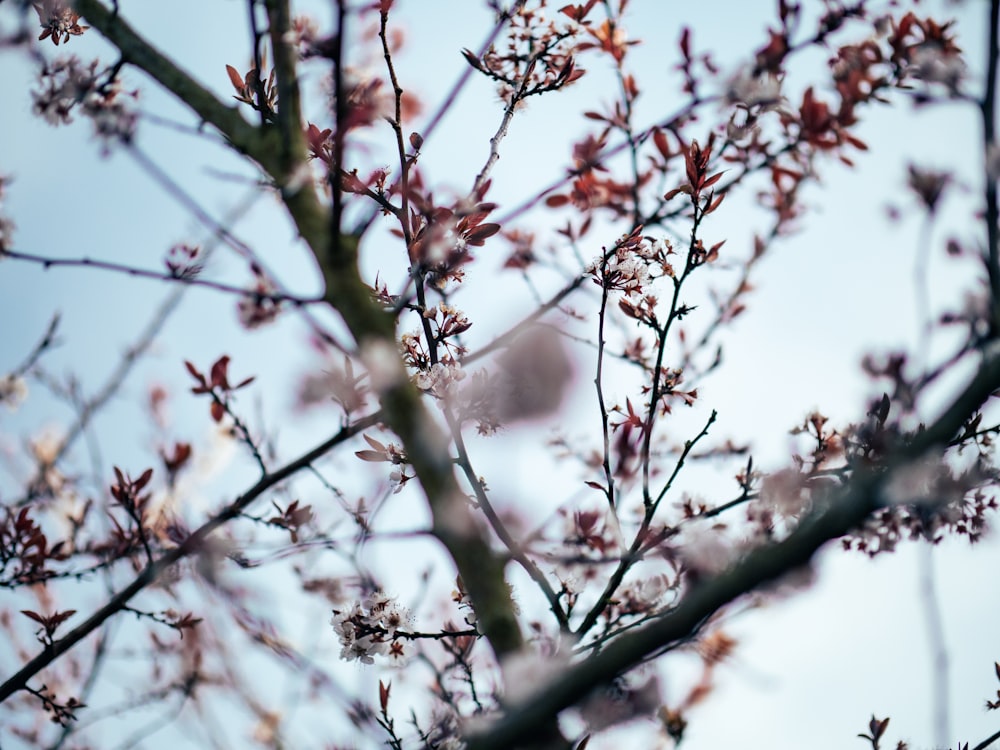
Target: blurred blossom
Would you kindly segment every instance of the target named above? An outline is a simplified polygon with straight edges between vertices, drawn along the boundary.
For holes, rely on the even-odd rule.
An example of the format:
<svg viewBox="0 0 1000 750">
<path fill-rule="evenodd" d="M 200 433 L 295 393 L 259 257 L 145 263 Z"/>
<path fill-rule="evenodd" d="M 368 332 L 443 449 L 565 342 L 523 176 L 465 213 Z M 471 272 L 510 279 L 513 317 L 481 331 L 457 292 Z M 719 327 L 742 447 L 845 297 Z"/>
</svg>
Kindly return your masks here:
<svg viewBox="0 0 1000 750">
<path fill-rule="evenodd" d="M 966 74 L 966 65 L 960 56 L 956 54 L 948 54 L 936 45 L 929 44 L 921 46 L 914 51 L 912 57 L 912 67 L 911 71 L 914 77 L 927 83 L 939 83 L 944 85 L 951 95 L 958 95 L 960 85 Z"/>
<path fill-rule="evenodd" d="M 741 105 L 747 108 L 759 106 L 766 110 L 777 108 L 783 100 L 781 89 L 781 80 L 775 75 L 768 73 L 757 75 L 752 75 L 752 65 L 740 69 L 727 83 L 726 98 L 730 104 Z"/>
<path fill-rule="evenodd" d="M 805 476 L 793 468 L 787 468 L 765 476 L 762 482 L 760 494 L 760 502 L 764 505 L 768 506 L 783 517 L 798 517 L 806 508 L 809 501 L 809 493 Z"/>
<path fill-rule="evenodd" d="M 259 328 L 272 322 L 276 319 L 280 311 L 280 300 L 276 298 L 277 290 L 274 284 L 258 269 L 254 266 L 255 283 L 237 303 L 237 311 L 240 324 L 247 330 Z"/>
<path fill-rule="evenodd" d="M 650 676 L 643 684 L 633 685 L 625 678 L 618 678 L 609 685 L 594 691 L 580 705 L 581 712 L 591 732 L 596 732 L 633 719 L 651 717 L 662 703 L 661 690 L 657 676 Z"/>
<path fill-rule="evenodd" d="M 498 413 L 502 419 L 522 419 L 546 416 L 557 410 L 561 403 L 572 374 L 572 369 L 560 335 L 549 327 L 535 326 L 522 333 L 498 359 L 505 372 L 505 377 L 501 379 L 497 408 Z"/>
<path fill-rule="evenodd" d="M 99 61 L 95 60 L 85 66 L 76 56 L 58 58 L 46 64 L 39 74 L 38 87 L 32 94 L 34 112 L 53 126 L 71 123 L 73 110 L 77 107 L 94 122 L 96 135 L 104 142 L 104 152 L 112 141 L 129 143 L 134 135 L 138 119 L 137 113 L 125 104 L 125 96 L 135 98 L 136 92 L 124 92 L 118 79 L 110 79 L 103 73 L 98 72 Z"/>
<path fill-rule="evenodd" d="M 908 504 L 944 501 L 950 498 L 953 488 L 948 487 L 952 482 L 951 472 L 938 455 L 933 457 L 924 457 L 898 468 L 892 475 L 885 488 L 885 496 L 888 501 L 895 504 Z"/>
<path fill-rule="evenodd" d="M 680 549 L 684 561 L 691 571 L 698 575 L 715 575 L 725 570 L 733 560 L 737 551 L 725 535 L 725 527 L 707 522 L 694 522 L 683 529 L 683 544 Z"/>
<path fill-rule="evenodd" d="M 527 644 L 519 650 L 506 656 L 502 663 L 505 699 L 509 703 L 516 704 L 524 701 L 544 690 L 545 683 L 557 679 L 569 664 L 569 649 L 559 649 L 549 656 L 540 652 L 534 644 Z"/>
<path fill-rule="evenodd" d="M 9 374 L 0 379 L 0 402 L 6 405 L 8 409 L 12 412 L 16 411 L 20 404 L 26 399 L 28 392 L 27 384 L 23 378 L 12 374 Z"/>
<path fill-rule="evenodd" d="M 406 379 L 406 373 L 399 353 L 395 347 L 382 340 L 368 339 L 362 342 L 360 350 L 360 357 L 368 372 L 372 387 L 377 391 L 382 392 L 399 384 Z"/>
</svg>

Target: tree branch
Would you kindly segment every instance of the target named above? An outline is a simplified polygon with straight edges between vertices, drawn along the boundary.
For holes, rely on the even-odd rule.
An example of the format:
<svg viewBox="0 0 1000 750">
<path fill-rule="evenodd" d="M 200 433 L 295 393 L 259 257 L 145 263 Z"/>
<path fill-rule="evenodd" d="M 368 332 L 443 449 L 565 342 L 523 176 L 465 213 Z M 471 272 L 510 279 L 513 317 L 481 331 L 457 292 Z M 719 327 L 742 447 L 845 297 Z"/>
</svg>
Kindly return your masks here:
<svg viewBox="0 0 1000 750">
<path fill-rule="evenodd" d="M 675 609 L 661 619 L 614 640 L 601 651 L 574 665 L 511 709 L 507 715 L 486 729 L 467 738 L 470 750 L 498 750 L 514 747 L 552 717 L 581 700 L 596 687 L 607 683 L 645 658 L 671 644 L 689 637 L 704 620 L 730 602 L 806 564 L 824 543 L 848 533 L 883 504 L 883 489 L 898 468 L 934 449 L 942 449 L 975 410 L 1000 386 L 1000 356 L 982 364 L 973 379 L 938 419 L 909 443 L 899 448 L 885 464 L 890 469 L 880 472 L 858 472 L 848 486 L 832 496 L 826 506 L 809 516 L 782 542 L 755 550 L 721 574 L 692 589 Z"/>
<path fill-rule="evenodd" d="M 236 107 L 225 106 L 209 91 L 141 36 L 118 14 L 111 11 L 97 0 L 73 0 L 74 7 L 90 24 L 118 49 L 123 62 L 134 65 L 142 70 L 168 90 L 209 124 L 219 130 L 236 150 L 251 157 L 270 173 L 274 174 L 274 149 L 265 148 L 267 138 L 264 132 L 253 126 L 244 119 Z"/>
</svg>

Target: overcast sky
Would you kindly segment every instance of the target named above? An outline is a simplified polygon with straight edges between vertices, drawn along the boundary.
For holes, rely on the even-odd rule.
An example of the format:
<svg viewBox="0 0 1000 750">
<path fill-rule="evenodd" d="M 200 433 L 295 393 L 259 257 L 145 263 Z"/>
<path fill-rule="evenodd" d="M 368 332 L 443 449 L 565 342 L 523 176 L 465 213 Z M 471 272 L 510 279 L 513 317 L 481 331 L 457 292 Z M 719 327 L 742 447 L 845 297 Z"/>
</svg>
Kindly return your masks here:
<svg viewBox="0 0 1000 750">
<path fill-rule="evenodd" d="M 859 368 L 864 354 L 919 342 L 922 322 L 913 281 L 919 237 L 926 231 L 905 188 L 907 162 L 957 170 L 957 185 L 932 231 L 931 303 L 939 311 L 971 287 L 972 267 L 945 260 L 942 241 L 951 233 L 974 237 L 967 224 L 977 199 L 979 134 L 971 108 L 947 107 L 917 113 L 908 104 L 866 112 L 857 134 L 871 146 L 853 169 L 830 163 L 821 184 L 804 194 L 810 209 L 800 232 L 781 241 L 759 270 L 750 309 L 725 337 L 726 366 L 700 391 L 706 406 L 720 411 L 719 433 L 754 442 L 757 465 L 769 470 L 787 465 L 791 428 L 815 407 L 842 423 L 862 416 L 866 399 L 878 394 Z M 718 692 L 691 713 L 685 750 L 737 747 L 861 749 L 869 715 L 892 716 L 889 737 L 921 748 L 933 745 L 932 678 L 919 560 L 923 550 L 906 544 L 897 554 L 872 561 L 832 549 L 820 556 L 818 582 L 806 592 L 733 617 L 726 626 L 742 646 L 718 675 Z M 6 206 L 17 224 L 16 249 L 58 257 L 91 256 L 155 269 L 175 241 L 206 241 L 209 232 L 127 152 L 103 158 L 86 122 L 55 130 L 31 115 L 32 65 L 24 54 L 3 50 L 0 98 L 5 104 L 0 173 L 14 176 Z M 231 297 L 192 289 L 146 361 L 96 425 L 107 464 L 138 466 L 150 456 L 139 403 L 152 382 L 186 385 L 183 358 L 206 366 L 224 351 L 232 356 L 236 372 L 257 374 L 262 414 L 270 424 L 289 426 L 278 435 L 284 457 L 310 445 L 325 431 L 306 415 L 287 421 L 298 376 L 315 360 L 304 327 L 293 322 L 248 335 L 238 326 Z M 96 388 L 171 289 L 166 285 L 87 270 L 51 270 L 0 260 L 0 320 L 4 320 L 0 373 L 20 362 L 56 310 L 62 313 L 63 344 L 43 363 L 52 373 L 77 373 L 85 390 Z M 975 550 L 951 541 L 932 551 L 934 574 L 950 659 L 951 740 L 977 742 L 998 728 L 982 706 L 998 687 L 992 661 L 1000 659 L 994 577 L 1000 563 L 1000 544 L 990 538 Z M 696 49 L 712 50 L 722 69 L 736 71 L 762 43 L 773 11 L 772 2 L 680 3 L 633 0 L 627 27 L 643 44 L 629 51 L 629 64 L 643 91 L 637 117 L 644 124 L 675 110 L 676 80 L 670 72 L 682 23 L 693 27 Z M 593 126 L 579 113 L 611 100 L 613 78 L 602 62 L 564 96 L 533 102 L 516 120 L 504 145 L 490 196 L 503 210 L 562 174 L 573 140 Z M 179 1 L 170 4 L 121 2 L 123 14 L 220 95 L 231 96 L 225 64 L 244 69 L 248 58 L 242 3 Z M 465 66 L 459 50 L 478 47 L 488 31 L 491 16 L 472 2 L 399 0 L 395 20 L 409 39 L 399 63 L 403 86 L 417 93 L 431 112 Z M 142 121 L 137 147 L 219 221 L 255 193 L 239 160 L 201 139 Z M 423 150 L 421 165 L 441 189 L 467 190 L 484 159 L 501 110 L 491 85 L 476 79 Z M 271 197 L 263 196 L 235 224 L 235 233 L 254 247 L 289 288 L 308 294 L 317 291 L 318 276 Z M 499 436 L 479 458 L 480 469 L 502 495 L 529 507 L 538 493 L 565 499 L 565 477 L 550 478 L 520 427 Z M 15 454 L 24 438 L 65 422 L 68 412 L 37 388 L 19 412 L 0 415 L 0 449 Z M 530 296 L 494 298 L 472 269 L 476 292 L 457 299 L 474 320 L 492 321 L 469 333 L 484 341 L 530 311 Z M 973 68 L 969 89 L 977 95 L 987 12 L 984 3 L 920 3 L 936 18 L 959 17 L 960 42 Z M 708 229 L 738 257 L 746 256 L 765 219 L 738 205 L 720 211 Z M 189 123 L 192 119 L 137 72 L 128 72 L 144 112 Z M 580 373 L 562 426 L 568 431 L 594 428 L 590 373 Z M 220 252 L 210 270 L 237 283 L 248 282 L 245 263 Z M 67 52 L 112 60 L 95 32 L 71 41 Z M 180 424 L 204 422 L 202 405 L 177 397 L 175 420 Z M 667 690 L 682 690 L 689 666 L 680 658 L 676 681 L 668 669 Z M 787 82 L 793 90 L 814 71 L 808 58 Z M 889 205 L 903 209 L 907 218 L 896 224 L 886 219 Z M 324 85 L 318 72 L 304 84 L 314 94 Z M 0 475 L 0 494 L 12 491 L 11 476 Z M 5 7 L 0 15 L 6 30 L 14 13 Z"/>
</svg>

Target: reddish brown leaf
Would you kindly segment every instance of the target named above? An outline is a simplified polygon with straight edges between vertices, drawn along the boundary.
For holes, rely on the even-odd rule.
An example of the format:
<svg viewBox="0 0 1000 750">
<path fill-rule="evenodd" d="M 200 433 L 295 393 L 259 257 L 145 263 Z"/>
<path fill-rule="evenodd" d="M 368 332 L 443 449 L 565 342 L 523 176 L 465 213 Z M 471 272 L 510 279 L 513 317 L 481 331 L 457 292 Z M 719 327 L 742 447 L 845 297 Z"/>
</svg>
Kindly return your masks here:
<svg viewBox="0 0 1000 750">
<path fill-rule="evenodd" d="M 478 70 L 483 71 L 482 65 L 478 57 L 474 53 L 467 49 L 463 49 L 462 53 L 465 58 L 470 65 Z"/>
<path fill-rule="evenodd" d="M 21 610 L 21 613 L 41 624 L 45 624 L 46 620 L 42 616 L 37 613 L 33 611 L 27 610 Z"/>
<path fill-rule="evenodd" d="M 501 228 L 499 224 L 493 223 L 485 223 L 477 226 L 471 230 L 466 235 L 466 241 L 468 245 L 477 246 L 481 246 L 487 238 L 497 233 Z"/>
<path fill-rule="evenodd" d="M 231 82 L 234 87 L 237 91 L 241 91 L 244 86 L 244 82 L 243 78 L 234 67 L 230 65 L 226 65 L 226 69 Z"/>
</svg>

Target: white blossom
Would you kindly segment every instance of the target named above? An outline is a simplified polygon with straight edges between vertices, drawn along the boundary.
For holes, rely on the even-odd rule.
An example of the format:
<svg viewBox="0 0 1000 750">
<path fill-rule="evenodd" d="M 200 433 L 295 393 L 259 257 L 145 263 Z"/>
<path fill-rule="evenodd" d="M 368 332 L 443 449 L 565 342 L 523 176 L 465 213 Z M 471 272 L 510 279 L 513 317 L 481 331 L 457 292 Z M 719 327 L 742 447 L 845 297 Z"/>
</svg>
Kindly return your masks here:
<svg viewBox="0 0 1000 750">
<path fill-rule="evenodd" d="M 466 374 L 458 363 L 444 363 L 438 362 L 428 370 L 418 372 L 414 377 L 414 381 L 417 387 L 441 399 L 449 398 L 454 395 L 455 385 L 466 378 Z"/>
<path fill-rule="evenodd" d="M 365 598 L 364 602 L 357 601 L 347 610 L 335 610 L 331 624 L 341 643 L 341 658 L 348 661 L 360 661 L 365 664 L 373 664 L 375 656 L 389 655 L 391 644 L 393 657 L 403 656 L 403 650 L 396 641 L 398 632 L 408 627 L 412 621 L 412 615 L 408 609 L 382 591 L 376 591 Z"/>
</svg>

